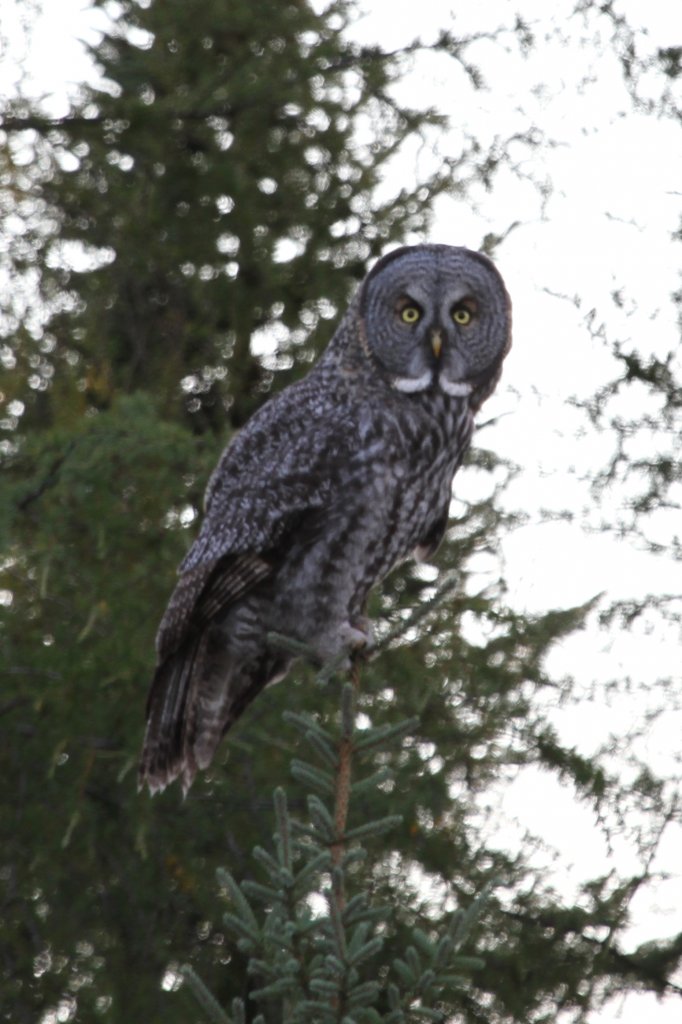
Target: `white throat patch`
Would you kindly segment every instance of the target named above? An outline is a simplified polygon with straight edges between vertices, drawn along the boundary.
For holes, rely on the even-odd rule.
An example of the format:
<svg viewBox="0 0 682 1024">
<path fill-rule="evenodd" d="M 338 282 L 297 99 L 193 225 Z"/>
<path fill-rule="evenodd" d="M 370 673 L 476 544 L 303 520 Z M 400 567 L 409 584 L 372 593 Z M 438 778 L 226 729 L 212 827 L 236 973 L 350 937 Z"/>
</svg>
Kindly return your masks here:
<svg viewBox="0 0 682 1024">
<path fill-rule="evenodd" d="M 430 371 L 417 378 L 411 377 L 393 378 L 392 385 L 396 390 L 407 393 L 412 393 L 421 391 L 426 389 L 431 385 L 432 379 L 432 373 Z"/>
<path fill-rule="evenodd" d="M 462 397 L 470 395 L 473 390 L 473 385 L 466 382 L 455 382 L 447 380 L 444 376 L 439 376 L 439 383 L 442 390 L 449 395 L 457 397 Z"/>
</svg>

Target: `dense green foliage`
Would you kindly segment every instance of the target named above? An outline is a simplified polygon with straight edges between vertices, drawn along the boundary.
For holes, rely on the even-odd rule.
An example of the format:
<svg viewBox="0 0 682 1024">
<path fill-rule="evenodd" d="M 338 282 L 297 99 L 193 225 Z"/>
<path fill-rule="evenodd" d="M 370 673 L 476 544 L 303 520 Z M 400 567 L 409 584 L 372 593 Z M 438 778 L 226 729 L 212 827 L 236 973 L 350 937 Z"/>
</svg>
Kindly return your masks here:
<svg viewBox="0 0 682 1024">
<path fill-rule="evenodd" d="M 335 316 L 372 259 L 388 245 L 427 231 L 434 199 L 475 173 L 494 174 L 489 155 L 472 147 L 392 197 L 378 198 L 383 173 L 406 139 L 430 138 L 442 122 L 434 112 L 403 109 L 391 95 L 405 56 L 361 47 L 345 38 L 353 6 L 339 0 L 317 15 L 306 1 L 219 4 L 182 0 L 122 1 L 120 19 L 93 53 L 104 77 L 64 119 L 53 123 L 19 102 L 8 114 L 2 139 L 2 204 L 22 226 L 8 235 L 2 266 L 14 283 L 3 308 L 0 371 L 3 488 L 0 496 L 2 691 L 0 698 L 1 1020 L 31 1024 L 61 1004 L 77 1020 L 182 1022 L 196 1017 L 190 1003 L 163 990 L 161 980 L 188 960 L 224 1006 L 244 995 L 245 957 L 223 926 L 214 870 L 225 864 L 238 882 L 254 874 L 253 846 L 272 847 L 272 789 L 286 779 L 301 740 L 280 726 L 284 710 L 307 712 L 323 725 L 337 711 L 337 686 L 319 687 L 305 665 L 255 703 L 185 802 L 174 789 L 151 801 L 133 783 L 156 626 L 199 511 L 204 483 L 223 443 L 268 394 L 302 373 L 330 335 Z M 528 764 L 555 773 L 597 812 L 626 799 L 650 813 L 653 833 L 664 810 L 655 778 L 644 775 L 624 786 L 600 764 L 562 746 L 537 697 L 571 687 L 547 676 L 547 651 L 583 623 L 587 607 L 526 617 L 506 605 L 504 580 L 479 590 L 472 556 L 495 549 L 507 524 L 495 492 L 511 472 L 478 446 L 466 471 L 489 481 L 488 496 L 468 506 L 436 558 L 441 571 L 455 573 L 452 588 L 433 605 L 435 572 L 407 568 L 393 575 L 370 609 L 387 646 L 364 671 L 359 706 L 366 728 L 419 718 L 404 742 L 370 756 L 366 769 L 391 769 L 393 782 L 358 795 L 354 823 L 401 815 L 391 837 L 367 836 L 367 863 L 355 884 L 369 901 L 397 909 L 383 946 L 387 964 L 403 958 L 415 924 L 426 934 L 442 933 L 454 904 L 466 908 L 494 881 L 493 893 L 466 940 L 484 963 L 448 1005 L 465 1022 L 554 1022 L 560 1010 L 586 1012 L 607 994 L 639 988 L 663 993 L 681 954 L 676 938 L 625 957 L 618 943 L 639 878 L 594 878 L 568 907 L 529 864 L 533 844 L 512 851 L 496 832 L 486 796 L 498 780 Z M 286 786 L 291 809 L 300 810 L 306 789 L 299 777 Z M 445 33 L 435 46 L 462 61 L 464 46 Z M 277 342 L 276 356 L 258 343 L 267 336 Z"/>
<path fill-rule="evenodd" d="M 335 3 L 321 19 L 304 3 L 265 2 L 255 13 L 247 4 L 213 5 L 202 10 L 181 0 L 142 6 L 130 1 L 122 4 L 123 16 L 93 54 L 104 75 L 101 90 L 89 90 L 74 114 L 32 141 L 46 165 L 36 189 L 42 222 L 31 216 L 44 299 L 57 307 L 49 322 L 50 349 L 43 331 L 22 343 L 14 393 L 46 424 L 62 418 L 63 388 L 81 386 L 85 400 L 97 409 L 107 407 L 116 393 L 151 389 L 164 417 L 181 418 L 180 398 L 194 430 L 242 424 L 269 385 L 269 373 L 249 349 L 255 332 L 278 326 L 278 367 L 314 355 L 303 341 L 315 326 L 316 348 L 330 335 L 330 321 L 371 257 L 408 232 L 424 230 L 434 196 L 452 185 L 450 164 L 383 205 L 373 200 L 382 169 L 405 137 L 440 122 L 435 113 L 395 107 L 386 92 L 399 67 L 379 51 L 364 51 L 343 41 L 343 27 L 349 15 L 346 2 Z M 59 404 L 53 388 L 40 403 L 25 378 L 34 373 L 60 382 Z M 68 267 L 75 248 L 99 264 L 99 269 Z M 355 141 L 359 121 L 371 124 L 371 143 Z"/>
<path fill-rule="evenodd" d="M 382 837 L 403 822 L 395 815 L 354 825 L 350 811 L 357 813 L 367 792 L 394 780 L 385 766 L 367 775 L 361 772 L 364 758 L 415 730 L 415 718 L 390 726 L 358 729 L 357 702 L 361 671 L 358 663 L 342 690 L 339 722 L 332 733 L 310 715 L 285 714 L 286 722 L 297 729 L 314 761 L 294 759 L 291 773 L 309 790 L 306 816 L 301 820 L 290 815 L 285 792 L 280 786 L 274 792 L 276 827 L 273 853 L 259 846 L 252 851 L 264 881 L 245 880 L 239 885 L 227 869 L 218 869 L 217 877 L 229 908 L 223 916 L 224 929 L 247 959 L 249 995 L 261 1012 L 256 1021 L 283 1019 L 301 1024 L 311 1019 L 332 1024 L 342 1019 L 371 1024 L 406 1024 L 410 1020 L 442 1021 L 453 1008 L 453 994 L 464 985 L 462 973 L 484 968 L 481 959 L 463 956 L 459 952 L 485 900 L 485 894 L 474 901 L 467 912 L 455 911 L 434 936 L 415 926 L 407 931 L 410 941 L 388 966 L 381 961 L 388 935 L 395 931 L 401 908 L 388 904 L 377 904 L 363 888 L 362 866 L 367 856 L 362 844 L 370 837 Z M 181 970 L 210 1018 L 224 1024 L 230 1020 L 189 964 Z M 236 997 L 231 1004 L 234 1023 L 247 1019 L 245 1001 Z"/>
</svg>

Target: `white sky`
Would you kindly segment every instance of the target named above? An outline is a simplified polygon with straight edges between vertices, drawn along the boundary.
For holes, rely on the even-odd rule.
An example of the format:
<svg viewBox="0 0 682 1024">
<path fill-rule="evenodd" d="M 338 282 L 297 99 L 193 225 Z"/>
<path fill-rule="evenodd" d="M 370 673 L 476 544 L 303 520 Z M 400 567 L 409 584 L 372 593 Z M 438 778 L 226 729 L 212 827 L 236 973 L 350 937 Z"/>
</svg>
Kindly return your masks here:
<svg viewBox="0 0 682 1024">
<path fill-rule="evenodd" d="M 513 601 L 531 610 L 572 605 L 605 590 L 608 598 L 639 596 L 649 591 L 681 594 L 679 564 L 646 554 L 627 541 L 583 531 L 601 518 L 589 491 L 589 476 L 600 468 L 613 447 L 609 433 L 597 434 L 568 402 L 573 395 L 585 398 L 615 374 L 609 350 L 589 333 L 584 319 L 591 309 L 613 339 L 631 340 L 646 353 L 661 355 L 679 348 L 679 330 L 670 294 L 679 287 L 680 243 L 671 241 L 682 214 L 682 131 L 670 121 L 633 112 L 604 23 L 602 52 L 594 50 L 591 31 L 578 19 L 568 20 L 572 3 L 519 0 L 518 6 L 541 42 L 522 62 L 510 37 L 508 51 L 486 40 L 473 45 L 468 57 L 482 68 L 489 89 L 476 92 L 467 87 L 462 71 L 446 58 L 418 58 L 399 94 L 411 104 L 435 104 L 452 118 L 453 132 L 439 144 L 442 151 L 457 153 L 462 129 L 487 139 L 535 127 L 557 145 L 515 155 L 536 181 L 551 181 L 551 192 L 542 204 L 536 190 L 504 170 L 490 195 L 478 189 L 474 206 L 441 199 L 430 240 L 477 247 L 488 230 L 503 233 L 513 220 L 519 222 L 496 256 L 514 302 L 514 344 L 499 390 L 481 417 L 501 416 L 499 425 L 486 432 L 485 443 L 525 468 L 506 495 L 509 506 L 526 510 L 530 520 L 504 543 L 505 570 Z M 485 826 L 509 845 L 527 829 L 539 832 L 558 853 L 556 862 L 541 851 L 538 856 L 567 888 L 616 864 L 620 871 L 638 870 L 625 841 L 609 853 L 590 812 L 548 776 L 529 770 L 499 790 L 497 807 Z M 23 66 L 31 93 L 54 88 L 61 98 L 50 102 L 55 115 L 66 111 L 64 94 L 93 73 L 80 43 L 101 21 L 79 0 L 47 0 L 34 32 L 29 56 L 22 50 L 17 0 L 4 0 L 0 14 L 0 33 L 16 40 L 10 52 L 0 55 L 0 94 L 7 95 Z M 679 679 L 679 630 L 645 627 L 628 634 L 602 633 L 594 627 L 566 642 L 551 659 L 557 678 L 573 672 L 586 694 L 592 680 L 624 677 L 650 684 L 666 673 Z M 359 38 L 390 48 L 406 44 L 418 31 L 426 41 L 444 26 L 461 35 L 513 24 L 517 5 L 506 1 L 457 3 L 454 23 L 443 0 L 364 0 L 365 15 L 354 30 Z M 552 712 L 563 737 L 587 753 L 606 742 L 610 731 L 625 733 L 661 701 L 659 692 L 639 687 L 635 695 L 606 696 Z M 655 866 L 675 877 L 643 892 L 633 904 L 632 944 L 682 930 L 682 831 L 675 826 L 664 837 Z M 679 6 L 666 0 L 627 0 L 618 7 L 645 30 L 639 42 L 651 48 L 681 43 Z M 601 1024 L 679 1024 L 681 1003 L 634 995 L 594 1015 Z M 674 710 L 634 747 L 646 752 L 655 770 L 675 769 L 682 727 L 680 709 Z M 457 477 L 455 493 L 474 496 L 480 483 L 472 472 Z M 575 522 L 543 523 L 540 509 L 559 511 L 572 508 Z M 422 152 L 402 161 L 397 174 L 408 174 L 427 158 Z M 615 491 L 603 511 L 606 516 L 618 508 L 623 496 Z M 610 297 L 622 290 L 625 307 L 617 311 Z M 659 529 L 668 540 L 672 526 L 665 520 Z"/>
</svg>

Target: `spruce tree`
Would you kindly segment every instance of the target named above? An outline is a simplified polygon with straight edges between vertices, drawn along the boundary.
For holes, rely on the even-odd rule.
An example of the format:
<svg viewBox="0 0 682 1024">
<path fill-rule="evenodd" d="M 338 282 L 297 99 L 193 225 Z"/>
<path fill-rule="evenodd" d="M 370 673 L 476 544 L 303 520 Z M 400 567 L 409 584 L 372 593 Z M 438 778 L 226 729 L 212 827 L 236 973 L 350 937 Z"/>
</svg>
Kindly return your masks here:
<svg viewBox="0 0 682 1024">
<path fill-rule="evenodd" d="M 224 930 L 247 959 L 245 986 L 249 1003 L 235 995 L 231 1019 L 189 964 L 180 970 L 209 1018 L 224 1024 L 251 1018 L 251 1002 L 261 1011 L 253 1021 L 327 1022 L 404 1024 L 410 1020 L 444 1021 L 457 1006 L 456 992 L 466 982 L 461 974 L 484 967 L 480 959 L 461 955 L 461 949 L 486 897 L 482 893 L 465 912 L 457 911 L 435 937 L 415 925 L 407 930 L 412 942 L 389 965 L 382 962 L 382 950 L 394 926 L 394 906 L 372 904 L 369 892 L 363 890 L 364 839 L 387 836 L 402 820 L 389 815 L 352 826 L 357 799 L 393 780 L 385 767 L 359 778 L 356 770 L 364 757 L 413 732 L 418 722 L 413 719 L 391 726 L 357 729 L 357 699 L 360 687 L 360 661 L 356 661 L 350 680 L 342 688 L 340 713 L 334 733 L 321 726 L 312 715 L 285 713 L 285 720 L 299 731 L 314 762 L 294 759 L 290 772 L 308 791 L 306 816 L 300 821 L 290 816 L 285 789 L 278 787 L 273 793 L 276 828 L 273 853 L 259 846 L 252 851 L 266 882 L 246 880 L 239 886 L 227 868 L 219 868 L 216 876 L 230 907 L 223 917 Z M 326 668 L 317 679 L 329 680 Z"/>
<path fill-rule="evenodd" d="M 116 22 L 92 54 L 102 74 L 102 86 L 86 89 L 78 108 L 55 124 L 25 114 L 5 123 L 29 130 L 28 142 L 47 164 L 36 183 L 43 220 L 52 217 L 52 231 L 36 242 L 43 296 L 60 303 L 30 352 L 28 338 L 20 347 L 30 369 L 78 390 L 85 407 L 108 408 L 117 394 L 149 390 L 163 417 L 187 422 L 195 432 L 241 425 L 271 385 L 272 371 L 314 356 L 307 340 L 313 333 L 317 352 L 331 333 L 331 321 L 371 259 L 388 244 L 425 229 L 435 196 L 453 186 L 451 163 L 382 204 L 375 201 L 376 186 L 402 141 L 443 122 L 433 111 L 401 108 L 388 97 L 389 86 L 400 72 L 397 58 L 346 42 L 344 33 L 353 5 L 337 0 L 320 17 L 307 3 L 264 0 L 255 11 L 245 2 L 199 6 L 179 0 L 146 4 L 123 0 Z M 48 425 L 60 416 L 54 388 L 44 392 L 25 381 L 19 398 Z M 277 339 L 277 359 L 267 365 L 253 353 L 254 338 L 268 331 Z M 371 142 L 358 142 L 358 122 L 371 121 Z M 45 332 L 54 345 L 46 352 Z"/>
<path fill-rule="evenodd" d="M 103 999 L 111 1020 L 173 1018 L 158 983 L 171 948 L 195 944 L 199 955 L 213 952 L 196 925 L 213 919 L 212 868 L 230 847 L 239 875 L 254 839 L 264 836 L 271 781 L 288 761 L 290 746 L 272 749 L 270 721 L 279 717 L 278 703 L 252 718 L 251 732 L 235 742 L 224 816 L 216 816 L 210 792 L 223 786 L 222 772 L 193 802 L 179 807 L 173 793 L 152 805 L 135 797 L 133 782 L 146 685 L 153 665 L 153 632 L 221 444 L 274 386 L 282 386 L 325 343 L 335 314 L 372 258 L 388 243 L 425 229 L 435 195 L 455 185 L 450 164 L 383 204 L 375 200 L 376 184 L 401 141 L 440 123 L 435 113 L 401 108 L 388 93 L 400 70 L 400 56 L 347 43 L 343 30 L 353 8 L 338 2 L 317 16 L 307 4 L 128 4 L 92 54 L 102 72 L 102 86 L 86 89 L 67 117 L 54 122 L 20 99 L 5 111 L 3 203 L 19 224 L 2 254 L 13 287 L 6 292 L 0 386 L 3 403 L 2 588 L 8 599 L 3 613 L 3 846 L 7 854 L 7 1011 L 12 1019 L 29 1019 L 77 993 L 81 1012 L 91 1014 Z M 250 339 L 267 328 L 275 333 L 278 357 L 259 358 Z M 373 124 L 371 144 L 356 141 L 359 120 Z M 159 880 L 174 890 L 159 902 Z M 259 756 L 266 735 L 268 758 Z"/>
<path fill-rule="evenodd" d="M 334 687 L 320 688 L 304 664 L 285 684 L 262 696 L 184 803 L 173 789 L 154 801 L 135 795 L 134 774 L 156 625 L 201 505 L 201 491 L 221 446 L 267 394 L 305 370 L 366 267 L 386 246 L 426 232 L 435 198 L 473 173 L 494 174 L 497 157 L 473 146 L 386 200 L 377 198 L 382 176 L 404 140 L 431 140 L 443 118 L 397 104 L 391 91 L 409 56 L 347 42 L 351 3 L 334 2 L 318 15 L 305 0 L 257 5 L 122 0 L 116 22 L 93 52 L 103 78 L 58 122 L 19 100 L 4 113 L 1 200 L 14 219 L 2 256 L 12 286 L 3 308 L 0 377 L 3 407 L 0 589 L 3 594 L 0 747 L 3 1016 L 8 1021 L 32 1021 L 53 1011 L 112 1021 L 185 1021 L 188 1010 L 163 990 L 169 964 L 187 962 L 221 1006 L 230 1006 L 244 977 L 245 955 L 224 928 L 214 883 L 215 867 L 227 864 L 235 887 L 256 882 L 253 847 L 272 851 L 272 791 L 309 740 L 280 727 L 285 709 L 326 735 L 338 707 Z M 397 730 L 405 718 L 416 719 L 400 744 L 367 752 L 365 772 L 384 782 L 355 793 L 356 826 L 399 815 L 389 839 L 367 833 L 353 881 L 364 908 L 390 906 L 394 915 L 382 949 L 386 964 L 410 963 L 415 927 L 438 949 L 456 907 L 469 907 L 494 883 L 493 894 L 466 937 L 482 963 L 456 993 L 455 1013 L 468 1022 L 553 1020 L 560 1009 L 588 1010 L 603 992 L 639 987 L 664 992 L 679 956 L 674 940 L 626 957 L 618 944 L 637 879 L 594 879 L 569 907 L 528 865 L 525 850 L 506 850 L 486 812 L 486 794 L 496 779 L 529 763 L 555 773 L 598 812 L 621 799 L 640 800 L 654 831 L 663 807 L 655 779 L 643 776 L 626 788 L 599 764 L 563 747 L 538 699 L 570 687 L 547 676 L 547 651 L 583 623 L 587 607 L 526 617 L 507 606 L 504 579 L 478 587 L 472 558 L 482 550 L 494 551 L 506 526 L 494 488 L 514 470 L 499 466 L 478 440 L 467 470 L 492 480 L 491 496 L 471 503 L 454 525 L 437 559 L 447 587 L 440 592 L 432 568 L 396 572 L 372 601 L 382 655 L 364 668 L 357 709 L 363 729 Z M 288 812 L 302 819 L 312 775 L 300 766 L 287 790 Z M 466 67 L 465 44 L 444 32 L 434 47 L 449 53 Z M 343 940 L 360 946 L 375 937 L 360 929 Z"/>
</svg>

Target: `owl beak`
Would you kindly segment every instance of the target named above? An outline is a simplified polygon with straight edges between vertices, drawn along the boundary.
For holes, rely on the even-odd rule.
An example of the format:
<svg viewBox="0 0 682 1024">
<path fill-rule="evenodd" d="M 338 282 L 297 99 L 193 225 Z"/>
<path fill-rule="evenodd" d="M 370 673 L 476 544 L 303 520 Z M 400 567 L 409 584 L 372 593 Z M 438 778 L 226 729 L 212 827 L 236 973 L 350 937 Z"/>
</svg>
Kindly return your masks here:
<svg viewBox="0 0 682 1024">
<path fill-rule="evenodd" d="M 436 359 L 440 357 L 443 343 L 442 338 L 441 331 L 437 329 L 432 332 L 431 340 L 432 350 Z"/>
</svg>

